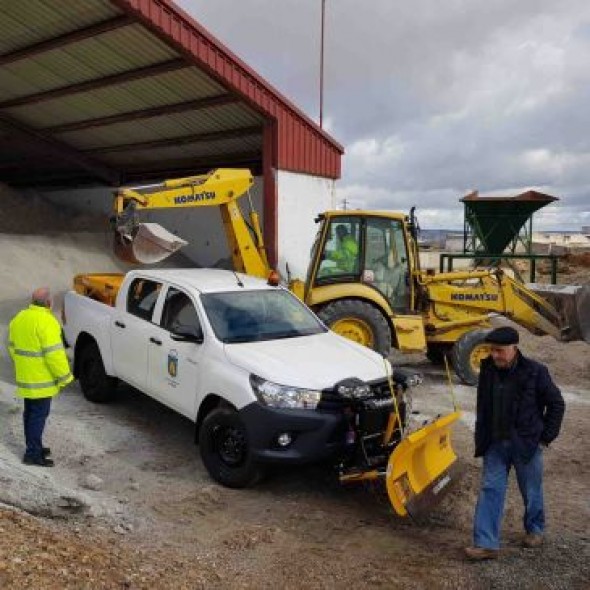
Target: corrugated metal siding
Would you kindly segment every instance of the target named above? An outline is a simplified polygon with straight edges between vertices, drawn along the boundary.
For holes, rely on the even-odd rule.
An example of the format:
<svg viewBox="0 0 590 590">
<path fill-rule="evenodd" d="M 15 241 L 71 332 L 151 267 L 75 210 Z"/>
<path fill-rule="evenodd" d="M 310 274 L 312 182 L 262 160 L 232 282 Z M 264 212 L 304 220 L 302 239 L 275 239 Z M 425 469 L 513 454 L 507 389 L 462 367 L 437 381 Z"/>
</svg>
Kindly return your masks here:
<svg viewBox="0 0 590 590">
<path fill-rule="evenodd" d="M 262 136 L 254 136 L 246 138 L 229 139 L 204 143 L 188 144 L 163 148 L 144 150 L 138 150 L 122 153 L 118 152 L 106 153 L 100 159 L 116 167 L 124 167 L 128 165 L 136 165 L 143 162 L 154 162 L 195 159 L 195 163 L 198 163 L 198 158 L 204 158 L 217 155 L 230 157 L 234 154 L 243 153 L 261 153 L 262 147 Z"/>
<path fill-rule="evenodd" d="M 115 16 L 122 13 L 108 0 L 95 0 L 91 2 L 84 0 L 38 0 L 14 1 L 2 0 L 2 19 L 0 19 L 0 55 L 7 54 L 24 47 L 80 29 Z M 35 22 L 35 26 L 31 27 L 30 22 Z"/>
<path fill-rule="evenodd" d="M 254 126 L 258 124 L 262 125 L 262 116 L 252 112 L 246 107 L 235 104 L 211 109 L 205 109 L 193 114 L 189 112 L 173 115 L 168 115 L 143 121 L 141 125 L 136 124 L 132 120 L 114 125 L 61 134 L 60 137 L 69 144 L 79 149 L 90 149 L 137 142 L 159 140 L 198 134 L 210 133 Z"/>
<path fill-rule="evenodd" d="M 224 81 L 268 115 L 277 120 L 278 143 L 277 166 L 283 169 L 308 173 L 335 178 L 340 177 L 340 158 L 344 149 L 320 129 L 305 115 L 270 86 L 193 20 L 183 16 L 176 6 L 166 0 L 111 0 L 114 4 L 126 12 L 140 17 L 147 26 L 163 38 L 170 38 L 181 48 L 188 52 L 213 75 Z M 289 133 L 288 129 L 295 131 L 296 122 L 300 126 L 296 133 Z"/>
<path fill-rule="evenodd" d="M 7 100 L 55 89 L 168 61 L 178 57 L 177 53 L 150 34 L 140 24 L 112 31 L 25 59 L 19 60 L 4 66 L 0 69 L 0 84 L 3 100 Z"/>
<path fill-rule="evenodd" d="M 42 128 L 77 121 L 112 115 L 124 112 L 178 103 L 190 100 L 219 95 L 227 91 L 221 86 L 194 67 L 153 77 L 136 80 L 117 85 L 40 102 L 36 104 L 6 109 L 10 114 L 31 125 Z"/>
<path fill-rule="evenodd" d="M 73 145 L 80 148 L 94 148 L 145 141 L 150 141 L 192 135 L 217 132 L 228 130 L 253 126 L 260 123 L 258 116 L 250 114 L 237 105 L 229 105 L 215 109 L 209 109 L 200 111 L 192 115 L 188 113 L 160 117 L 144 121 L 141 126 L 135 124 L 131 121 L 115 125 L 64 134 L 60 136 Z"/>
</svg>

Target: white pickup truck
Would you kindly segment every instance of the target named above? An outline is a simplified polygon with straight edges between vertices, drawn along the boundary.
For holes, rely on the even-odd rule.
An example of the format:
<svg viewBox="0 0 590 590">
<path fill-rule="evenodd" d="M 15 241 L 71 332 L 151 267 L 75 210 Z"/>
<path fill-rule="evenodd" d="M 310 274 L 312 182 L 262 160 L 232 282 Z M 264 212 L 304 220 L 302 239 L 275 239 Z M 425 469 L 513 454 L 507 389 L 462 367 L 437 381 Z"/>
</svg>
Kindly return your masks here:
<svg viewBox="0 0 590 590">
<path fill-rule="evenodd" d="M 310 310 L 285 288 L 268 284 L 262 280 L 229 271 L 206 269 L 133 271 L 123 275 L 80 275 L 78 285 L 97 277 L 112 294 L 113 307 L 92 298 L 92 288 L 85 295 L 71 290 L 65 297 L 63 318 L 66 341 L 74 350 L 74 372 L 88 401 L 106 402 L 115 397 L 117 380 L 124 381 L 193 421 L 203 463 L 213 478 L 228 487 L 243 487 L 255 483 L 267 463 L 304 463 L 339 455 L 351 441 L 352 427 L 341 402 L 357 395 L 367 399 L 374 395 L 381 399 L 387 417 L 392 410 L 388 376 L 392 367 L 379 354 L 330 332 Z"/>
</svg>

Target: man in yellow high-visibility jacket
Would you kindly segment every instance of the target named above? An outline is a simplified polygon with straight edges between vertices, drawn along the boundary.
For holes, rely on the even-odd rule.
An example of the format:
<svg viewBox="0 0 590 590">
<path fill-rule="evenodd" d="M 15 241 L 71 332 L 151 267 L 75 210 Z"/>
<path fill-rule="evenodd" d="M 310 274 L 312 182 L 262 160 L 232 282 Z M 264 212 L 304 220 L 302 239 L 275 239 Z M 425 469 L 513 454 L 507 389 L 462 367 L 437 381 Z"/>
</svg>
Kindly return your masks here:
<svg viewBox="0 0 590 590">
<path fill-rule="evenodd" d="M 34 290 L 31 306 L 19 312 L 11 321 L 9 327 L 9 351 L 14 363 L 17 389 L 17 395 L 24 398 L 24 411 L 23 415 L 26 450 L 23 460 L 24 464 L 51 467 L 55 463 L 48 457 L 51 449 L 43 447 L 42 439 L 46 421 L 50 411 L 51 400 L 62 388 L 73 380 L 61 335 L 61 327 L 51 310 L 52 298 L 49 288 L 44 287 Z"/>
</svg>

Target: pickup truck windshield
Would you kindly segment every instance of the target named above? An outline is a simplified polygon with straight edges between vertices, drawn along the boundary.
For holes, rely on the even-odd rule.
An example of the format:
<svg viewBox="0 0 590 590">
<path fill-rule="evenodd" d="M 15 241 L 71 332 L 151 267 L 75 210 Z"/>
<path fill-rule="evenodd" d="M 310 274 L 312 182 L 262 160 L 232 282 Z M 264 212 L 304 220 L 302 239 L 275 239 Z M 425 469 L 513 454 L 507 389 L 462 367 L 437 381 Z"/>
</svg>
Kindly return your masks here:
<svg viewBox="0 0 590 590">
<path fill-rule="evenodd" d="M 260 290 L 252 291 L 214 293 L 202 295 L 201 299 L 209 320 L 218 339 L 225 343 L 239 343 L 307 336 L 327 331 L 311 312 L 291 294 L 282 290 Z"/>
</svg>

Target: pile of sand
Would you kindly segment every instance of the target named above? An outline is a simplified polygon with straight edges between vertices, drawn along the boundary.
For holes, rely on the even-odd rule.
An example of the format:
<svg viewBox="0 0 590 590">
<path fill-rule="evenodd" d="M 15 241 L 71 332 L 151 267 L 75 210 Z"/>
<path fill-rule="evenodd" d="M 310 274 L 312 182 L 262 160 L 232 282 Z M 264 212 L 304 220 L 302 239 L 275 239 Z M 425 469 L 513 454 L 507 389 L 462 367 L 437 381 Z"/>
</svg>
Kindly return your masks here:
<svg viewBox="0 0 590 590">
<path fill-rule="evenodd" d="M 59 207 L 32 192 L 21 193 L 4 184 L 0 183 L 0 205 L 2 209 L 2 216 L 0 216 L 0 233 L 19 234 L 31 234 L 61 232 L 107 232 L 109 228 L 108 216 L 96 214 L 83 214 L 63 206 Z"/>
</svg>

